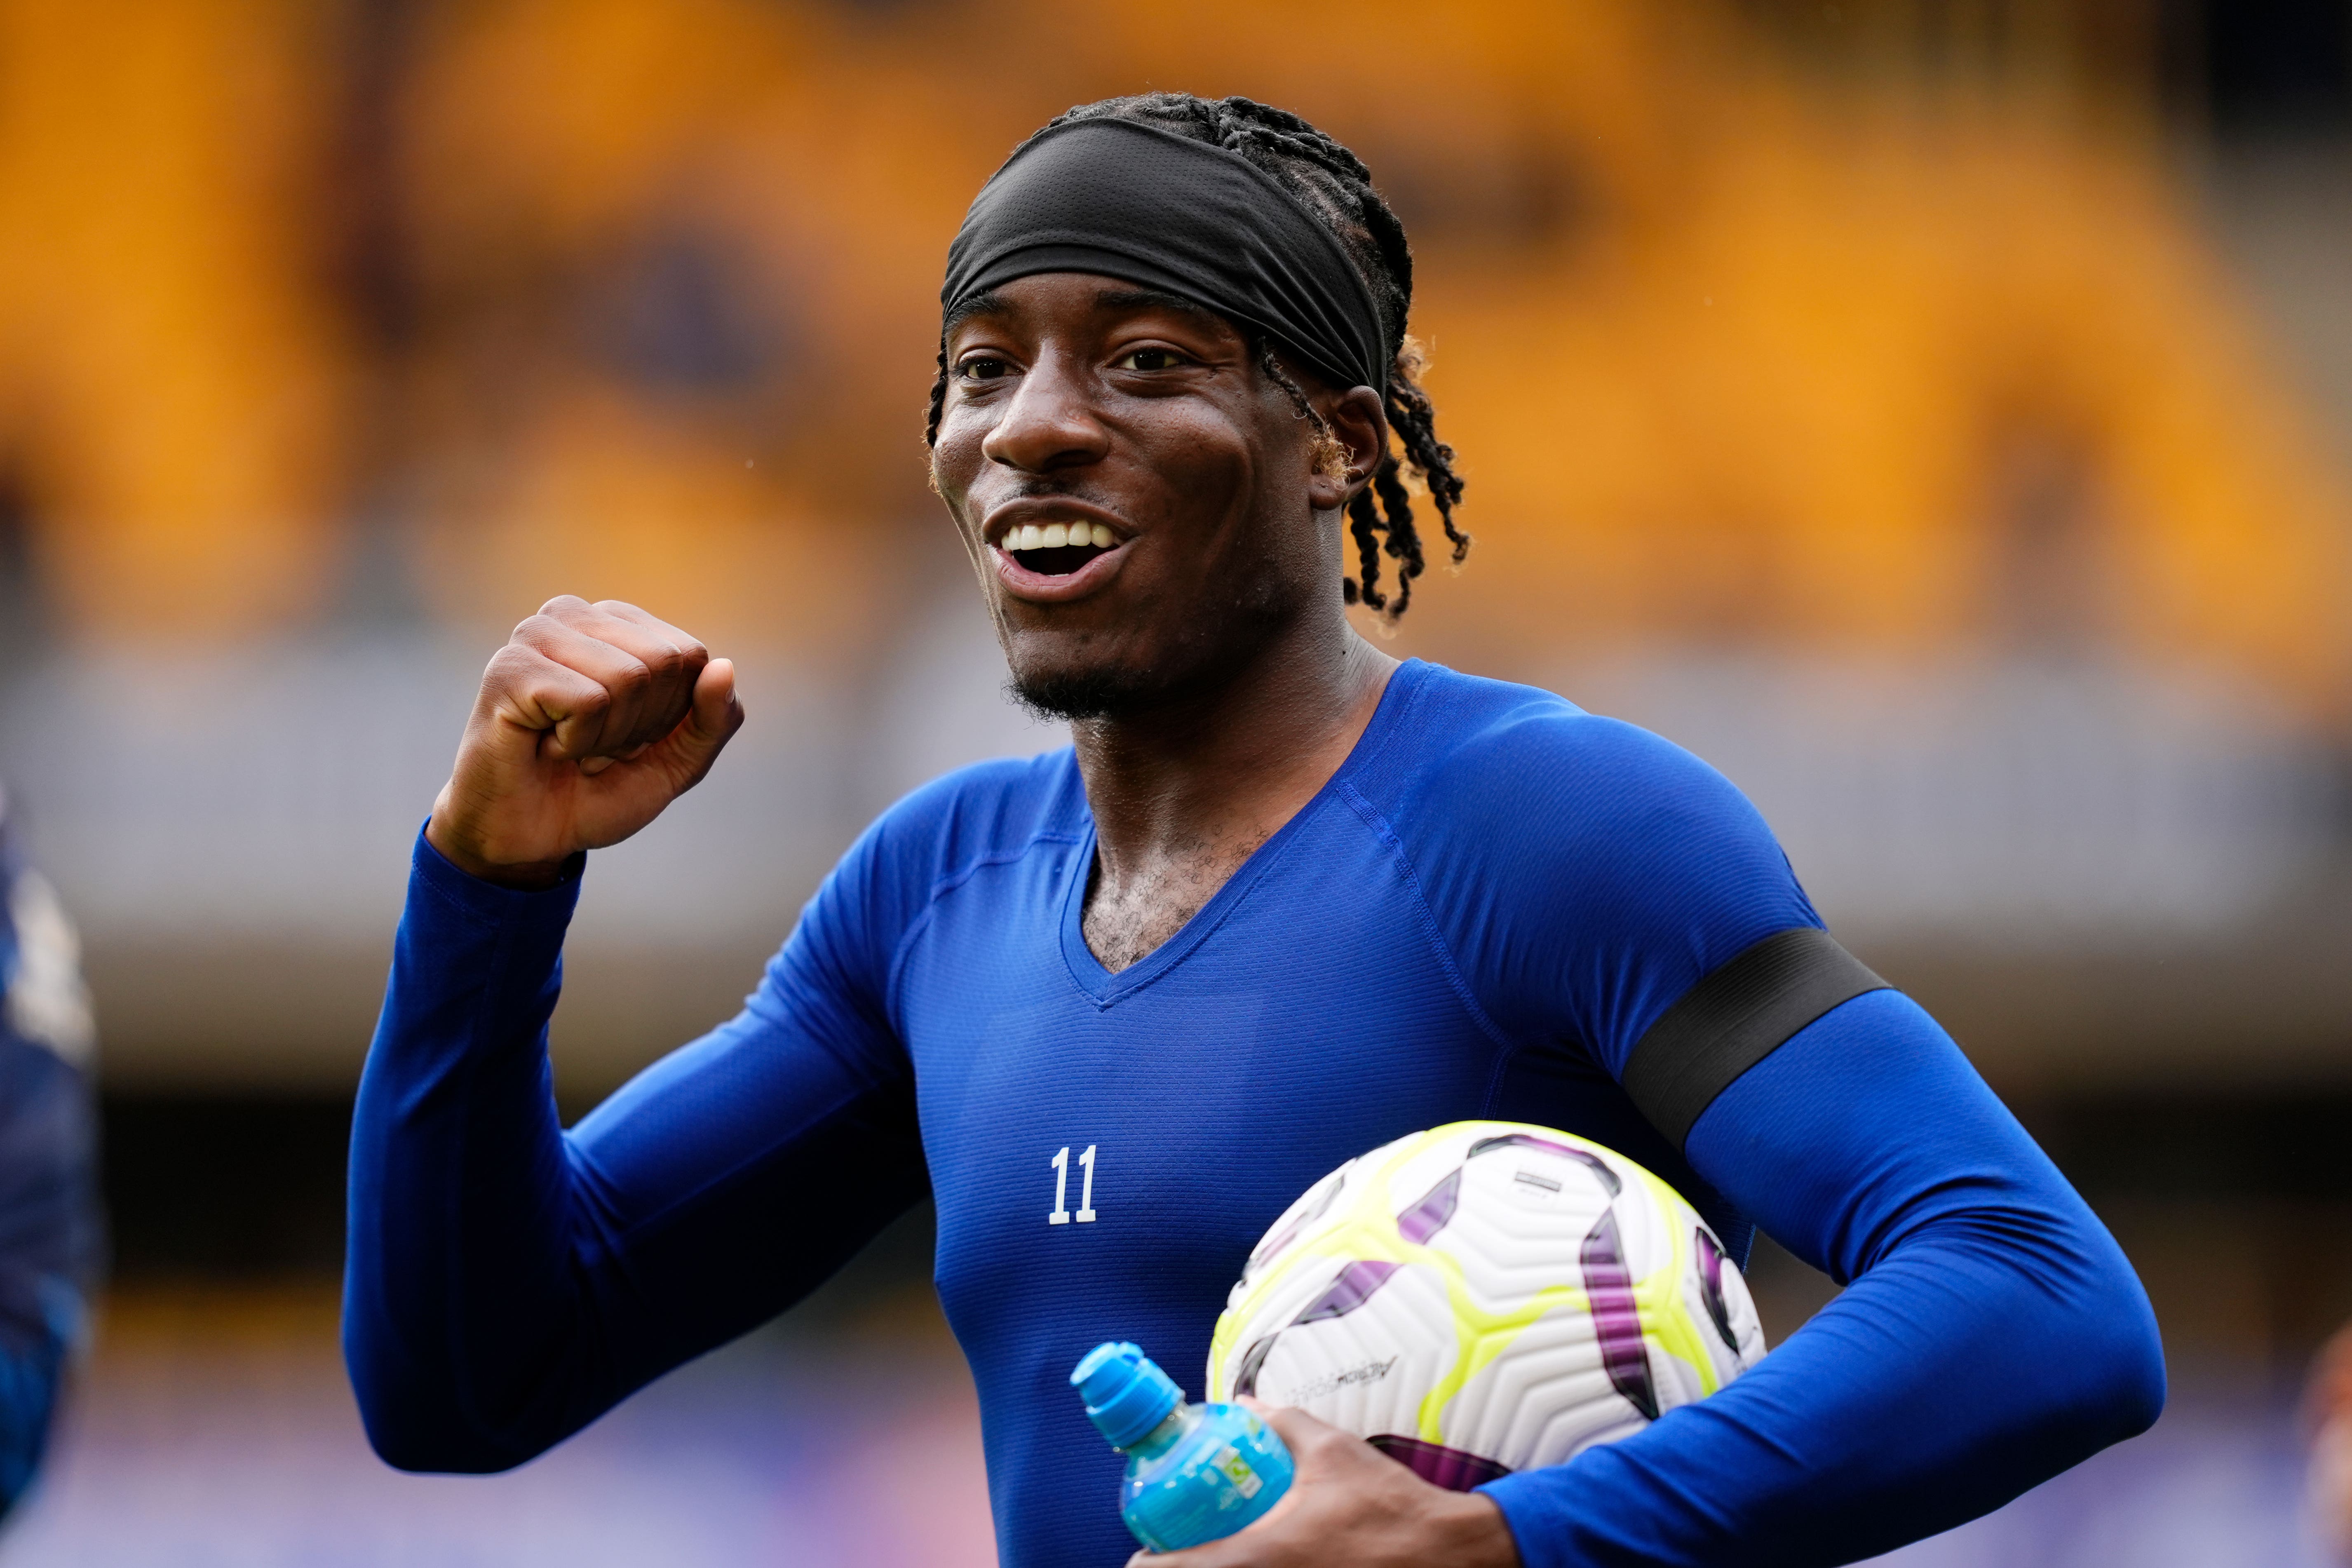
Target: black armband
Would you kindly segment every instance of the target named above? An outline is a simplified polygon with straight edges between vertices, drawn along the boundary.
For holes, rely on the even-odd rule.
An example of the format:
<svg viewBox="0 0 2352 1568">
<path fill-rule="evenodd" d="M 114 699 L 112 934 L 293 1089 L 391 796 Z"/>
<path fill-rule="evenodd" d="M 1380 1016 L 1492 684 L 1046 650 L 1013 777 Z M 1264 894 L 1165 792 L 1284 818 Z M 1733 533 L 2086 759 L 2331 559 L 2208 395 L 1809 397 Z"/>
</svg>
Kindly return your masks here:
<svg viewBox="0 0 2352 1568">
<path fill-rule="evenodd" d="M 1846 1000 L 1889 985 L 1821 929 L 1798 927 L 1764 938 L 1706 975 L 1653 1024 L 1633 1048 L 1620 1081 L 1645 1117 L 1680 1149 L 1699 1116 L 1728 1085 L 1801 1029 Z"/>
</svg>

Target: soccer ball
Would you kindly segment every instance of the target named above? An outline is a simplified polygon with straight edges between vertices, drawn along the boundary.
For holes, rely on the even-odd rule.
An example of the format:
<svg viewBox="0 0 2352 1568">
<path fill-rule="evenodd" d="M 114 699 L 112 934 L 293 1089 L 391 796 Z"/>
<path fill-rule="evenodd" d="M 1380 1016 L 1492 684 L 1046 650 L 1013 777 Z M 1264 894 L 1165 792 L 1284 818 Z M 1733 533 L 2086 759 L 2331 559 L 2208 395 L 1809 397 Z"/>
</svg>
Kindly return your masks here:
<svg viewBox="0 0 2352 1568">
<path fill-rule="evenodd" d="M 1765 1353 L 1761 1325 L 1741 1276 L 1706 1225 L 1676 1192 L 1641 1165 L 1587 1140 L 1535 1125 L 1475 1121 L 1408 1135 L 1349 1162 L 1316 1184 L 1275 1223 L 1251 1257 L 1217 1324 L 1206 1372 L 1211 1401 L 1245 1395 L 1296 1407 L 1362 1436 L 1434 1483 L 1464 1490 L 1519 1469 L 1561 1463 L 1587 1447 L 1632 1436 L 1666 1410 L 1712 1394 Z"/>
</svg>

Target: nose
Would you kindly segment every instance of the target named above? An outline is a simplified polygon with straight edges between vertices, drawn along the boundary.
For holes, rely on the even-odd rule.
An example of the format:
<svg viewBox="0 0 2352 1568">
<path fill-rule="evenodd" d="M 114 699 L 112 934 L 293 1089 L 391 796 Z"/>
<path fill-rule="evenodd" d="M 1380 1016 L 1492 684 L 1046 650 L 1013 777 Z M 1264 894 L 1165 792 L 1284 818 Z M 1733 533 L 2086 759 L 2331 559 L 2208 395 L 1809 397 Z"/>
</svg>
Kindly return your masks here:
<svg viewBox="0 0 2352 1568">
<path fill-rule="evenodd" d="M 1040 474 L 1098 462 L 1108 450 L 1109 435 L 1090 402 L 1088 383 L 1067 356 L 1049 352 L 1029 369 L 982 445 L 982 455 L 990 461 L 1024 473 Z"/>
</svg>

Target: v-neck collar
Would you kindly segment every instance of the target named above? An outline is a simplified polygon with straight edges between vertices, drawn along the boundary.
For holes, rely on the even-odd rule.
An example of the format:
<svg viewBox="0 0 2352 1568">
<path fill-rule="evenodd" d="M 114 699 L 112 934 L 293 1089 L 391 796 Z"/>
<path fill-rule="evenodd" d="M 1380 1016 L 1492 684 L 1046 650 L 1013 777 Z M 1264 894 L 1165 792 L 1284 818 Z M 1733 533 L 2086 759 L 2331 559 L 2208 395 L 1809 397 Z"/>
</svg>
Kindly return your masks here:
<svg viewBox="0 0 2352 1568">
<path fill-rule="evenodd" d="M 1060 921 L 1060 943 L 1070 977 L 1099 1006 L 1108 1007 L 1177 966 L 1213 931 L 1285 851 L 1289 842 L 1352 774 L 1371 760 L 1383 746 L 1430 667 L 1418 658 L 1405 660 L 1391 675 L 1367 726 L 1337 770 L 1291 817 L 1253 852 L 1219 889 L 1176 932 L 1135 963 L 1115 973 L 1106 969 L 1088 946 L 1083 933 L 1085 896 L 1097 853 L 1097 826 L 1089 805 L 1086 813 L 1082 836 L 1067 863 Z"/>
</svg>

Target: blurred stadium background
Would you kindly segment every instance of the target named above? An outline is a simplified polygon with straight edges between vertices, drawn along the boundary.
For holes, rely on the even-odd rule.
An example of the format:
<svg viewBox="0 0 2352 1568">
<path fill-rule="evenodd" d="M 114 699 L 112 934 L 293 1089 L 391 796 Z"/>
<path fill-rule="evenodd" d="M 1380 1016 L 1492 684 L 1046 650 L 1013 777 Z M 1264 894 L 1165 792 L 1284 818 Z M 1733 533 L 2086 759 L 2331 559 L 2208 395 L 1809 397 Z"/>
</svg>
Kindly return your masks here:
<svg viewBox="0 0 2352 1568">
<path fill-rule="evenodd" d="M 1471 566 L 1431 583 L 1393 649 L 1547 685 L 1691 745 L 1754 795 L 1846 942 L 1935 1010 L 2116 1227 L 2157 1298 L 2179 1392 L 2157 1433 L 1900 1562 L 1916 1565 L 2316 1563 L 2298 1508 L 2294 1387 L 2313 1344 L 2352 1310 L 2352 5 L 2269 0 L 1634 0 L 1079 5 L 1059 0 L 0 0 L 0 775 L 81 926 L 100 1026 L 116 1279 L 49 1482 L 0 1546 L 0 1564 L 981 1563 L 990 1558 L 971 1390 L 927 1290 L 928 1220 L 916 1215 L 816 1300 L 512 1478 L 400 1478 L 365 1455 L 332 1345 L 343 1133 L 415 831 L 446 771 L 479 666 L 510 624 L 558 591 L 638 600 L 740 658 L 752 722 L 708 785 L 592 871 L 555 1032 L 560 1088 L 578 1106 L 729 1013 L 835 853 L 894 794 L 961 760 L 1059 742 L 1013 710 L 919 461 L 942 252 L 971 192 L 1024 133 L 1072 101 L 1164 85 L 1296 106 L 1364 153 L 1415 236 L 1435 394 L 1470 481 Z M 1756 1271 L 1776 1339 L 1829 1293 L 1827 1282 L 1768 1252 Z"/>
</svg>

